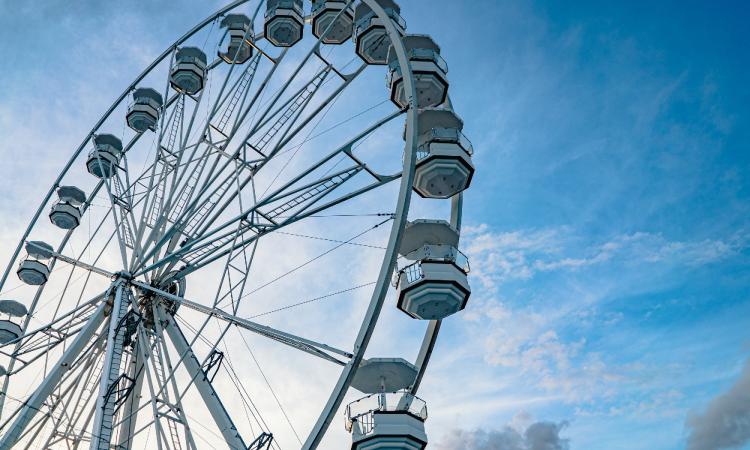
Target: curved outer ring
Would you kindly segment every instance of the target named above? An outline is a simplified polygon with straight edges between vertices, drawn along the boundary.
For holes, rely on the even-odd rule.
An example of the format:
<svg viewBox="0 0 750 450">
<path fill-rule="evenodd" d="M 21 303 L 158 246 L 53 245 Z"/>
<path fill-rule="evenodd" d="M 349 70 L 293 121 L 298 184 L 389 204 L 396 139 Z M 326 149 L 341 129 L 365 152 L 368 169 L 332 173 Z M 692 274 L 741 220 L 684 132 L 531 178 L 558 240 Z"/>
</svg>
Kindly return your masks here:
<svg viewBox="0 0 750 450">
<path fill-rule="evenodd" d="M 380 314 L 389 286 L 390 275 L 394 267 L 402 232 L 407 219 L 412 190 L 418 132 L 416 128 L 417 108 L 413 74 L 399 33 L 382 7 L 374 0 L 360 0 L 368 5 L 383 22 L 402 69 L 405 90 L 409 104 L 406 121 L 406 138 L 404 164 L 396 210 L 389 240 L 373 294 L 353 348 L 354 356 L 343 370 L 332 392 L 326 405 L 303 447 L 304 450 L 317 448 L 341 403 L 363 358 Z M 178 46 L 218 17 L 251 0 L 236 0 L 202 21 L 180 38 L 152 62 L 124 91 L 98 121 L 68 161 L 42 201 L 19 242 L 0 280 L 0 290 L 5 283 L 15 261 L 18 257 L 25 242 L 44 209 L 65 175 L 93 136 L 118 106 L 139 83 Z M 428 328 L 417 363 L 420 373 L 411 391 L 416 392 L 426 367 L 439 330 L 440 321 L 433 321 Z M 44 286 L 40 286 L 23 326 L 25 330 Z M 460 222 L 460 200 L 452 205 L 452 223 Z M 3 381 L 3 392 L 7 390 L 8 376 Z M 72 230 L 65 237 L 60 247 L 66 244 Z M 0 399 L 0 415 L 4 401 L 3 395 Z M 10 372 L 14 361 L 10 361 Z"/>
<path fill-rule="evenodd" d="M 389 287 L 389 280 L 396 262 L 397 251 L 407 219 L 413 184 L 418 132 L 417 127 L 417 101 L 413 73 L 400 34 L 382 6 L 374 0 L 361 0 L 382 20 L 402 70 L 404 86 L 409 105 L 406 121 L 404 163 L 397 205 L 388 244 L 375 287 L 364 319 L 356 339 L 353 350 L 354 356 L 344 368 L 331 394 L 327 403 L 303 446 L 303 450 L 311 450 L 317 448 L 350 386 L 358 367 L 362 360 L 375 328 Z"/>
</svg>

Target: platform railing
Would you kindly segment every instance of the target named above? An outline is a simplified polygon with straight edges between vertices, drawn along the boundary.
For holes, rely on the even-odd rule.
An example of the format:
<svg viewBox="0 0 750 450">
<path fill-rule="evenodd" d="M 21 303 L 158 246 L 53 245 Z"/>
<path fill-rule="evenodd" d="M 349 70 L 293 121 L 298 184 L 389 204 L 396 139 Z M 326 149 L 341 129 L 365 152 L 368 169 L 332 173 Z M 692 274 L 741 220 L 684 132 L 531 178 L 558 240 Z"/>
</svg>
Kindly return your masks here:
<svg viewBox="0 0 750 450">
<path fill-rule="evenodd" d="M 425 401 L 405 391 L 393 392 L 395 393 L 372 394 L 362 398 L 347 405 L 345 412 L 346 418 L 345 428 L 351 433 L 354 428 L 354 423 L 357 423 L 359 433 L 365 435 L 373 432 L 376 425 L 375 415 L 378 413 L 403 413 L 411 415 L 422 421 L 426 420 L 428 416 L 427 407 Z"/>
<path fill-rule="evenodd" d="M 451 247 L 451 252 L 441 257 L 429 256 L 423 258 L 415 262 L 398 269 L 394 274 L 392 281 L 393 287 L 397 287 L 403 276 L 407 284 L 411 284 L 425 277 L 424 271 L 421 265 L 426 262 L 449 262 L 453 264 L 459 269 L 467 275 L 470 271 L 470 266 L 468 257 L 462 252 L 455 247 Z"/>
<path fill-rule="evenodd" d="M 377 14 L 371 12 L 359 19 L 354 25 L 354 35 L 357 36 L 369 28 L 372 20 L 378 18 Z M 404 18 L 395 10 L 391 8 L 385 8 L 386 13 L 397 26 L 403 30 L 406 29 L 406 23 Z"/>
<path fill-rule="evenodd" d="M 449 143 L 458 144 L 468 155 L 472 156 L 474 152 L 473 145 L 469 139 L 459 130 L 454 128 L 432 128 L 426 133 L 422 134 L 421 140 L 425 142 L 417 148 L 417 153 L 416 157 L 418 161 L 425 158 L 430 155 L 430 146 L 434 143 Z"/>
</svg>

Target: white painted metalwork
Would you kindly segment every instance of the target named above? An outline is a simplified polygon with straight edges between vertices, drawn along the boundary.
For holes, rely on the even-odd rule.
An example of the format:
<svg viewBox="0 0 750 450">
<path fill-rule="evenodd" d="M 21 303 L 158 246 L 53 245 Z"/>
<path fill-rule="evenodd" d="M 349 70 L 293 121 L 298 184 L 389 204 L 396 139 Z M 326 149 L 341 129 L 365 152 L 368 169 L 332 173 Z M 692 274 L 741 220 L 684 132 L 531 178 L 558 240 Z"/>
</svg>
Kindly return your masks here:
<svg viewBox="0 0 750 450">
<path fill-rule="evenodd" d="M 406 22 L 400 15 L 401 10 L 398 4 L 392 0 L 376 0 L 377 5 L 374 9 L 372 2 L 362 1 L 355 8 L 353 36 L 357 53 L 367 64 L 384 65 L 388 63 L 388 53 L 395 35 L 401 36 L 405 34 Z M 385 12 L 382 16 L 379 11 Z"/>
<path fill-rule="evenodd" d="M 353 449 L 360 450 L 386 448 L 391 448 L 407 450 L 420 450 L 426 448 L 427 438 L 424 427 L 424 421 L 428 418 L 427 405 L 423 400 L 405 391 L 397 391 L 380 394 L 372 394 L 350 403 L 346 408 L 346 429 L 353 434 Z"/>
<path fill-rule="evenodd" d="M 99 178 L 109 178 L 113 176 L 122 154 L 123 147 L 120 139 L 110 134 L 103 134 L 93 137 L 94 148 L 90 154 L 86 164 L 89 172 L 93 175 Z"/>
<path fill-rule="evenodd" d="M 475 170 L 472 160 L 473 146 L 463 133 L 463 121 L 448 107 L 428 108 L 420 110 L 418 119 L 420 132 L 419 143 L 415 173 L 415 182 L 414 189 L 421 196 L 427 198 L 445 199 L 453 197 L 469 187 Z"/>
<path fill-rule="evenodd" d="M 352 37 L 354 17 L 353 10 L 348 2 L 344 0 L 312 0 L 312 23 L 313 33 L 316 37 L 321 38 L 323 43 L 328 44 L 342 44 Z M 329 26 L 332 28 L 328 31 Z"/>
<path fill-rule="evenodd" d="M 226 63 L 233 64 L 244 64 L 253 55 L 252 38 L 253 40 L 252 27 L 252 22 L 249 17 L 243 14 L 228 14 L 222 19 L 221 24 L 222 28 L 226 28 L 228 38 L 226 46 L 226 51 L 219 50 L 218 54 Z"/>
<path fill-rule="evenodd" d="M 264 30 L 265 38 L 274 45 L 278 47 L 291 47 L 302 39 L 304 21 L 303 0 L 266 0 L 267 5 L 266 9 Z"/>
<path fill-rule="evenodd" d="M 443 282 L 451 275 L 427 270 L 439 258 L 465 277 L 468 268 L 457 261 L 462 194 L 471 177 L 459 168 L 446 176 L 443 143 L 459 147 L 473 173 L 469 151 L 460 139 L 462 126 L 453 126 L 455 142 L 434 132 L 439 126 L 419 114 L 421 81 L 413 38 L 406 37 L 399 6 L 389 0 L 314 1 L 308 18 L 301 0 L 237 0 L 206 19 L 171 45 L 120 95 L 79 146 L 38 207 L 0 280 L 0 293 L 13 288 L 16 300 L 0 300 L 0 359 L 0 448 L 195 449 L 221 442 L 229 448 L 261 450 L 288 448 L 291 435 L 304 450 L 318 448 L 350 387 L 377 394 L 378 408 L 348 418 L 357 449 L 378 443 L 382 430 L 405 430 L 404 423 L 388 423 L 384 413 L 403 412 L 421 424 L 427 416 L 412 412 L 440 327 L 440 320 L 431 320 L 415 365 L 399 358 L 364 358 L 384 304 L 399 252 L 420 264 L 423 278 Z M 380 266 L 360 269 L 377 273 L 364 317 L 322 328 L 333 336 L 313 337 L 309 329 L 249 318 L 248 304 L 265 301 L 265 292 L 280 284 L 282 294 L 347 280 L 347 271 L 325 276 L 327 255 L 365 249 L 378 251 Z M 272 379 L 246 335 L 295 354 L 316 356 L 307 363 L 332 365 L 342 371 L 311 430 L 297 430 Z M 452 198 L 451 236 L 438 232 L 438 243 L 410 236 L 407 219 L 413 190 L 428 198 Z M 363 73 L 388 62 L 399 108 L 389 104 L 386 90 L 371 105 L 358 87 Z M 247 388 L 248 361 L 252 361 L 282 414 L 269 421 Z M 305 251 L 286 251 L 281 263 L 272 252 L 283 236 L 336 244 L 309 261 Z M 373 143 L 376 133 L 400 133 L 399 119 L 405 119 L 403 155 Z M 425 312 L 414 297 L 398 306 L 416 318 L 440 319 L 449 315 Z M 379 442 L 405 449 L 427 442 L 418 425 L 403 440 Z M 349 346 L 323 344 L 343 341 L 333 333 L 351 325 L 359 329 Z M 357 242 L 364 234 L 385 228 L 379 246 Z M 374 197 L 387 211 L 369 214 L 357 209 Z M 367 259 L 350 252 L 341 267 L 355 267 Z M 298 302 L 288 306 L 272 304 L 264 316 L 310 303 Z M 5 286 L 10 271 L 16 267 L 22 286 Z M 454 113 L 442 92 L 438 116 Z M 315 230 L 316 219 L 336 216 L 336 222 Z M 354 233 L 357 220 L 372 217 L 364 230 Z M 404 400 L 394 404 L 387 398 L 397 389 Z M 38 220 L 46 209 L 55 228 Z M 248 352 L 233 359 L 240 341 Z M 402 294 L 411 288 L 400 280 L 397 284 Z M 306 52 L 288 51 L 291 46 L 308 48 Z M 434 161 L 430 167 L 420 169 L 420 161 Z M 80 178 L 82 169 L 94 176 Z M 204 412 L 209 421 L 195 419 Z"/>
<path fill-rule="evenodd" d="M 405 35 L 402 40 L 407 51 L 413 73 L 417 98 L 417 104 L 419 108 L 425 108 L 434 107 L 442 104 L 447 100 L 448 86 L 447 76 L 448 68 L 446 61 L 440 56 L 440 48 L 429 35 Z M 391 91 L 391 100 L 399 106 L 403 108 L 408 106 L 401 70 L 395 52 L 389 51 L 388 59 L 389 69 L 389 74 L 387 78 L 387 84 Z"/>
<path fill-rule="evenodd" d="M 151 88 L 138 88 L 133 93 L 133 103 L 129 106 L 126 118 L 129 127 L 138 132 L 144 132 L 148 130 L 154 131 L 156 129 L 163 104 L 163 98 L 157 91 Z"/>
</svg>

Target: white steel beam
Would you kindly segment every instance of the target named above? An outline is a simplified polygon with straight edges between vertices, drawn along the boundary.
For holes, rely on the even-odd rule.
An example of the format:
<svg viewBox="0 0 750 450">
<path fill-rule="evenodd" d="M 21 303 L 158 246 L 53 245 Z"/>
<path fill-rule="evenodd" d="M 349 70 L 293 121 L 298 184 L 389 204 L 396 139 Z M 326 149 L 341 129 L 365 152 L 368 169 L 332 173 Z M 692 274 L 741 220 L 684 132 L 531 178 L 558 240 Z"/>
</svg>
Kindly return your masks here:
<svg viewBox="0 0 750 450">
<path fill-rule="evenodd" d="M 417 105 L 414 78 L 408 56 L 399 32 L 383 7 L 375 0 L 361 0 L 381 19 L 392 44 L 391 48 L 395 51 L 403 76 L 404 90 L 409 101 L 406 122 L 403 174 L 399 190 L 399 196 L 387 248 L 370 303 L 354 344 L 354 356 L 343 370 L 324 408 L 302 447 L 303 450 L 313 450 L 318 448 L 334 416 L 338 410 L 350 386 L 371 339 L 387 293 L 391 274 L 396 261 L 397 250 L 400 244 L 403 228 L 407 220 L 413 185 L 417 143 Z"/>
<path fill-rule="evenodd" d="M 213 316 L 252 332 L 269 338 L 343 366 L 345 363 L 324 352 L 333 353 L 348 358 L 353 357 L 353 354 L 325 344 L 301 337 L 233 315 L 220 309 L 206 306 L 169 293 L 140 282 L 134 281 L 133 283 L 160 296 L 170 299 L 181 305 L 208 315 Z"/>
<path fill-rule="evenodd" d="M 186 338 L 174 320 L 164 314 L 163 308 L 157 307 L 158 319 L 165 323 L 165 330 L 178 353 L 184 355 L 184 365 L 192 378 L 208 410 L 226 442 L 232 450 L 243 450 L 247 448 L 231 418 L 202 369 L 201 365 L 190 347 Z"/>
<path fill-rule="evenodd" d="M 89 320 L 85 327 L 81 330 L 57 363 L 50 370 L 47 376 L 41 383 L 19 411 L 13 424 L 8 427 L 6 432 L 0 440 L 0 450 L 10 450 L 16 444 L 19 437 L 43 405 L 45 401 L 58 384 L 65 373 L 70 369 L 71 365 L 79 356 L 80 352 L 88 346 L 90 340 L 99 328 L 104 318 L 104 310 L 107 303 L 103 301 Z"/>
<path fill-rule="evenodd" d="M 109 450 L 113 428 L 113 419 L 115 404 L 115 396 L 109 392 L 111 386 L 119 377 L 123 351 L 123 344 L 125 332 L 124 327 L 119 327 L 121 319 L 127 312 L 130 301 L 130 290 L 120 282 L 115 286 L 115 295 L 110 315 L 110 319 L 105 350 L 105 357 L 96 405 L 94 425 L 92 431 L 91 450 Z"/>
<path fill-rule="evenodd" d="M 143 357 L 138 349 L 139 337 L 136 337 L 133 347 L 134 349 L 128 369 L 128 376 L 134 380 L 134 385 L 129 397 L 125 402 L 118 437 L 117 448 L 123 450 L 130 450 L 135 429 L 139 407 L 144 378 L 144 366 Z"/>
</svg>

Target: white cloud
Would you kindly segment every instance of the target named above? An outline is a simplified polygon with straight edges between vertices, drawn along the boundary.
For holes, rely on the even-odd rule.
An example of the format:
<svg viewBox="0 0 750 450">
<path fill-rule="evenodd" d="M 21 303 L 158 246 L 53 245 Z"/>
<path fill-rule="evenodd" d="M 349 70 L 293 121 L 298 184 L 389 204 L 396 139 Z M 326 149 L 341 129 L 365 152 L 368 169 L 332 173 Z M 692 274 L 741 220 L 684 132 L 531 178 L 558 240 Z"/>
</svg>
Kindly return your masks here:
<svg viewBox="0 0 750 450">
<path fill-rule="evenodd" d="M 569 228 L 520 230 L 497 232 L 483 224 L 475 227 L 468 227 L 463 231 L 464 239 L 463 248 L 470 257 L 473 277 L 480 281 L 485 289 L 496 292 L 499 284 L 514 280 L 528 280 L 541 272 L 551 272 L 563 270 L 576 270 L 605 263 L 613 260 L 630 263 L 661 263 L 690 266 L 712 263 L 736 253 L 747 245 L 748 235 L 741 231 L 728 240 L 706 239 L 695 241 L 671 241 L 659 234 L 645 232 L 617 235 L 602 244 L 581 244 L 582 238 Z"/>
<path fill-rule="evenodd" d="M 471 336 L 482 343 L 482 357 L 485 362 L 500 369 L 516 371 L 525 384 L 575 404 L 591 404 L 597 400 L 612 398 L 618 393 L 635 385 L 642 376 L 643 367 L 635 363 L 615 363 L 605 355 L 589 347 L 585 332 L 593 327 L 612 327 L 622 320 L 623 314 L 616 311 L 598 311 L 597 302 L 607 300 L 598 295 L 590 298 L 585 282 L 577 288 L 580 292 L 566 292 L 565 281 L 554 282 L 559 286 L 551 291 L 539 290 L 529 293 L 530 285 L 539 285 L 542 276 L 576 274 L 577 280 L 588 270 L 605 268 L 613 273 L 637 268 L 640 273 L 646 265 L 654 267 L 652 273 L 713 263 L 732 256 L 745 247 L 747 240 L 743 232 L 725 240 L 670 241 L 660 234 L 641 232 L 617 235 L 601 243 L 585 243 L 572 228 L 517 230 L 499 233 L 485 224 L 465 229 L 463 246 L 472 263 L 472 281 L 481 285 L 474 289 L 475 295 L 463 318 Z M 674 395 L 658 391 L 659 401 L 648 403 L 641 399 L 623 402 L 629 410 L 654 410 L 676 400 Z M 513 300 L 512 295 L 519 295 L 517 289 L 527 298 L 521 301 Z M 573 332 L 560 333 L 573 324 L 579 327 Z M 616 290 L 604 295 L 622 295 Z"/>
</svg>

